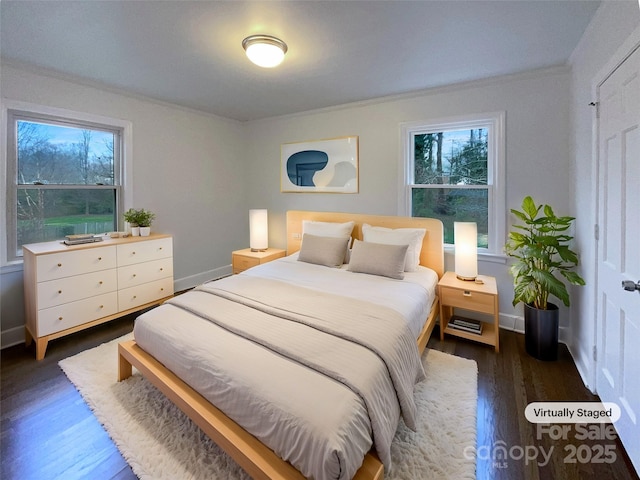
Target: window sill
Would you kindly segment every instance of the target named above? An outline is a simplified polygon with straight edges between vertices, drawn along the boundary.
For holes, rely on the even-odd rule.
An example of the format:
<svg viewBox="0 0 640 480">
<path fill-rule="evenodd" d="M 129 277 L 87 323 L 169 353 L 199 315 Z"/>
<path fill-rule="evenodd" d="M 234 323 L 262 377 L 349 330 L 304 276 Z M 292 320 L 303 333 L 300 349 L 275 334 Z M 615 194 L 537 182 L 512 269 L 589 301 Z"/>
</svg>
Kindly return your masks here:
<svg viewBox="0 0 640 480">
<path fill-rule="evenodd" d="M 15 261 L 9 262 L 6 264 L 1 266 L 0 269 L 0 274 L 3 274 L 1 275 L 12 273 L 19 272 L 23 271 L 23 264 L 22 260 L 17 260 Z"/>
<path fill-rule="evenodd" d="M 478 251 L 478 261 L 491 263 L 502 264 L 506 265 L 509 257 L 504 254 L 498 254 L 485 251 Z M 446 255 L 455 256 L 455 248 L 452 246 L 445 246 L 444 249 Z"/>
</svg>

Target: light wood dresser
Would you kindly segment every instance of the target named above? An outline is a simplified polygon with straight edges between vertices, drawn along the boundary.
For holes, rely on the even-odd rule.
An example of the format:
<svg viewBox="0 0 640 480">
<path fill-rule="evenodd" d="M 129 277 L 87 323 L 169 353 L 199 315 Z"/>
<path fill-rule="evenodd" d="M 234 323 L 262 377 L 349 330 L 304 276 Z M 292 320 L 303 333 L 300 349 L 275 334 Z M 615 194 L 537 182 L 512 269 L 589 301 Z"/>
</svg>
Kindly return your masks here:
<svg viewBox="0 0 640 480">
<path fill-rule="evenodd" d="M 23 245 L 26 328 L 26 343 L 36 340 L 36 358 L 40 360 L 44 358 L 49 339 L 53 340 L 163 302 L 174 294 L 173 267 L 173 238 L 169 235 L 155 234 L 147 237 L 105 238 L 104 241 L 86 244 L 68 246 L 58 241 Z"/>
</svg>

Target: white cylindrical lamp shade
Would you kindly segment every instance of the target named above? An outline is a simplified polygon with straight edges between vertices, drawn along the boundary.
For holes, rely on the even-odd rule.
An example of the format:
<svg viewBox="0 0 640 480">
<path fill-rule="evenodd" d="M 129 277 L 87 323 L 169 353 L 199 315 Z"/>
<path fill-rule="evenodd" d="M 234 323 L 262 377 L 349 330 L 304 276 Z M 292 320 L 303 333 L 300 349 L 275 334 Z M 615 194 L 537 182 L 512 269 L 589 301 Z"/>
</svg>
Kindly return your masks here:
<svg viewBox="0 0 640 480">
<path fill-rule="evenodd" d="M 474 280 L 477 276 L 477 224 L 474 222 L 454 222 L 455 259 L 455 273 L 458 278 L 464 280 Z"/>
<path fill-rule="evenodd" d="M 252 251 L 263 251 L 268 249 L 268 216 L 267 209 L 250 209 L 250 247 Z"/>
</svg>

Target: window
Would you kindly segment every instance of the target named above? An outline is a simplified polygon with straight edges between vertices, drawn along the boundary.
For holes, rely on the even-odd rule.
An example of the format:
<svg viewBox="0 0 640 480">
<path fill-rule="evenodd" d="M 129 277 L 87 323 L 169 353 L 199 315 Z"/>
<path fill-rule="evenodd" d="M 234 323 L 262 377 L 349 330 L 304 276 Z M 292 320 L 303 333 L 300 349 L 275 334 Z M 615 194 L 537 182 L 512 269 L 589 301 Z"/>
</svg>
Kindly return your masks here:
<svg viewBox="0 0 640 480">
<path fill-rule="evenodd" d="M 67 234 L 90 233 L 102 233 L 118 230 L 118 220 L 123 212 L 122 197 L 122 169 L 124 122 L 102 123 L 87 120 L 87 115 L 63 116 L 13 109 L 6 111 L 7 139 L 7 186 L 6 213 L 7 235 L 6 241 L 8 262 L 22 257 L 22 244 L 62 239 Z"/>
<path fill-rule="evenodd" d="M 480 252 L 501 254 L 504 241 L 504 220 L 505 216 L 504 185 L 504 112 L 429 122 L 421 122 L 402 125 L 401 130 L 403 145 L 402 161 L 404 173 L 400 200 L 404 215 L 437 218 L 444 223 L 445 244 L 454 245 L 454 221 L 476 222 L 478 227 L 478 247 Z"/>
</svg>

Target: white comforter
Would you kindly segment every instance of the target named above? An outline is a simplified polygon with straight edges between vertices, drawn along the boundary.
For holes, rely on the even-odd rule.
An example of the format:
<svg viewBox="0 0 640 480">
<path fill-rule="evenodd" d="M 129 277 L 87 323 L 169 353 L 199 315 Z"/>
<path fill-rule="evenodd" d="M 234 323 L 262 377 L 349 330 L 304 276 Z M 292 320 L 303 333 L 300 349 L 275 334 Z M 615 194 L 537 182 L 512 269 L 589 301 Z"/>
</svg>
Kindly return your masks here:
<svg viewBox="0 0 640 480">
<path fill-rule="evenodd" d="M 404 317 L 415 338 L 419 335 L 435 299 L 438 277 L 435 271 L 419 265 L 417 272 L 405 272 L 404 280 L 396 280 L 385 277 L 349 272 L 346 264 L 340 269 L 326 267 L 297 261 L 298 253 L 248 270 L 242 274 L 280 280 L 305 287 L 366 301 L 394 309 Z"/>
<path fill-rule="evenodd" d="M 307 477 L 319 479 L 349 479 L 354 475 L 372 444 L 372 435 L 381 458 L 388 468 L 390 460 L 388 449 L 402 409 L 408 424 L 412 424 L 411 399 L 394 397 L 393 390 L 408 389 L 392 381 L 378 353 L 359 347 L 355 358 L 345 356 L 349 349 L 335 349 L 340 340 L 332 340 L 324 347 L 324 332 L 306 325 L 306 317 L 295 314 L 297 321 L 284 324 L 258 307 L 274 298 L 277 310 L 300 309 L 300 303 L 309 305 L 315 317 L 319 309 L 318 301 L 330 309 L 320 316 L 334 328 L 349 324 L 344 330 L 353 334 L 349 320 L 362 312 L 378 325 L 372 331 L 377 334 L 385 318 L 405 317 L 406 312 L 417 311 L 413 297 L 425 298 L 423 282 L 397 281 L 306 264 L 287 258 L 252 269 L 241 275 L 203 285 L 200 291 L 189 292 L 141 316 L 134 327 L 137 343 L 242 426 L 295 466 Z M 340 362 L 358 367 L 350 374 L 340 374 Z M 377 300 L 373 306 L 356 299 L 362 293 Z M 382 296 L 393 300 L 393 312 L 382 306 Z M 415 361 L 391 368 L 415 368 Z M 326 350 L 339 353 L 320 360 Z M 239 296 L 240 304 L 222 297 Z M 252 289 L 258 292 L 256 298 L 246 299 Z M 278 338 L 290 339 L 281 346 L 277 344 Z M 320 294 L 326 290 L 347 295 Z M 420 374 L 413 371 L 411 380 L 420 379 Z M 373 392 L 362 392 L 372 385 L 377 385 Z M 415 351 L 415 335 L 409 335 Z M 234 290 L 234 284 L 240 285 L 240 293 Z M 375 311 L 383 314 L 374 321 Z M 219 292 L 213 296 L 206 289 Z M 282 279 L 288 279 L 290 290 Z"/>
</svg>

